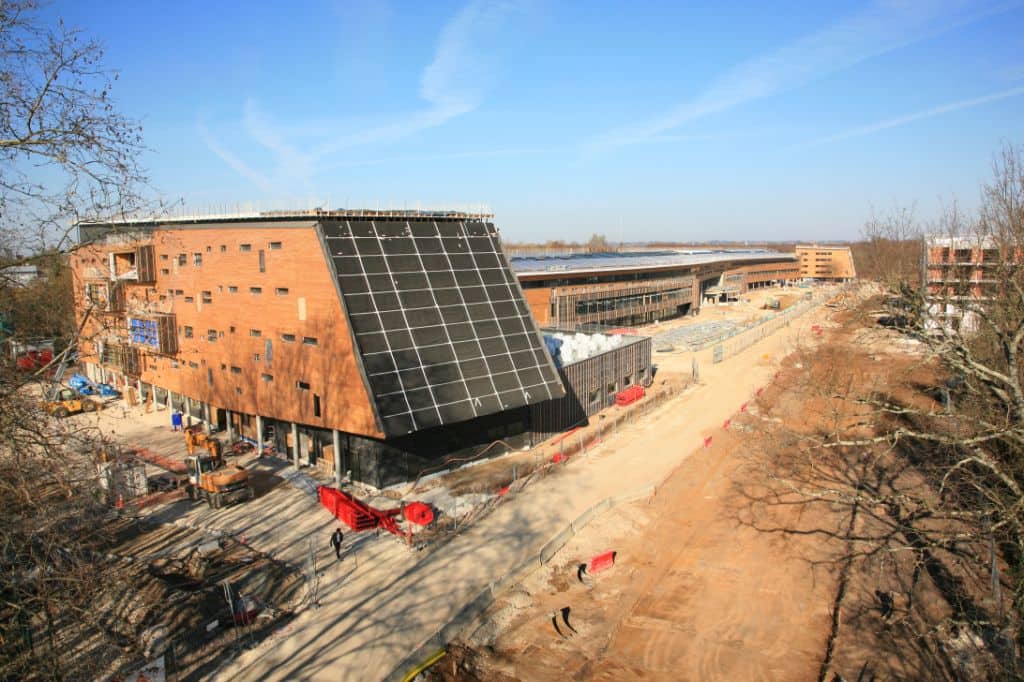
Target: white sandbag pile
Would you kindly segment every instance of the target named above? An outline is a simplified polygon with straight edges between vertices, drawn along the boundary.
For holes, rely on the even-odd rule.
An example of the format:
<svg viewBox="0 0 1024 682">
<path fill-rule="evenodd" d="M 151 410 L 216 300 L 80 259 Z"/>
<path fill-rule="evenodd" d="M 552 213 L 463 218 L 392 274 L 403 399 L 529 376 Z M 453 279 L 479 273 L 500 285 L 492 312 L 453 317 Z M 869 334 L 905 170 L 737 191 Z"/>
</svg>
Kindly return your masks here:
<svg viewBox="0 0 1024 682">
<path fill-rule="evenodd" d="M 549 335 L 562 342 L 559 353 L 562 367 L 594 356 L 616 348 L 624 344 L 622 335 L 585 334 L 581 333 L 571 334 L 556 333 Z"/>
</svg>

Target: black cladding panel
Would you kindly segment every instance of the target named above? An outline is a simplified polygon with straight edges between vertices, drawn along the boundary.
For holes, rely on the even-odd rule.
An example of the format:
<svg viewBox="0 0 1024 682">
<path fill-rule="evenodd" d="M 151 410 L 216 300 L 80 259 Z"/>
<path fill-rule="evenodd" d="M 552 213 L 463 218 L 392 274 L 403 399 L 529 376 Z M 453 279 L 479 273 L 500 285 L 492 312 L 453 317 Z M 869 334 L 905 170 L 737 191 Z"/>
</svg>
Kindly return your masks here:
<svg viewBox="0 0 1024 682">
<path fill-rule="evenodd" d="M 561 397 L 566 394 L 502 251 L 495 227 L 482 221 L 382 219 L 320 223 L 320 230 L 342 295 L 364 369 L 387 438 Z"/>
</svg>

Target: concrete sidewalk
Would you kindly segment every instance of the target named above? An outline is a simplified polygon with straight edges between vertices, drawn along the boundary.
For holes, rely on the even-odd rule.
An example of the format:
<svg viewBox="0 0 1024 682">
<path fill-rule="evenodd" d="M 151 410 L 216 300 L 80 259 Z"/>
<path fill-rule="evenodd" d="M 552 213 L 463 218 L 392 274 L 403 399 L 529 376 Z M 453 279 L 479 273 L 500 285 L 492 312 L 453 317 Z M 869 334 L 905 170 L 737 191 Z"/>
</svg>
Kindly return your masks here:
<svg viewBox="0 0 1024 682">
<path fill-rule="evenodd" d="M 382 679 L 413 650 L 456 615 L 463 605 L 488 584 L 501 578 L 511 568 L 537 553 L 545 542 L 598 500 L 660 482 L 746 401 L 774 376 L 776 362 L 790 352 L 796 339 L 813 342 L 809 327 L 824 320 L 828 309 L 820 308 L 723 363 L 712 365 L 710 351 L 698 355 L 702 382 L 633 426 L 626 427 L 556 472 L 540 479 L 446 544 L 418 554 L 391 536 L 360 538 L 361 548 L 339 563 L 324 552 L 333 519 L 303 495 L 287 487 L 277 488 L 247 511 L 254 545 L 278 545 L 275 555 L 300 564 L 309 553 L 309 537 L 325 546 L 316 552 L 328 557 L 319 590 L 321 607 L 304 611 L 281 637 L 272 638 L 223 667 L 216 679 Z M 233 526 L 242 518 L 222 512 L 204 512 L 203 524 Z M 690 363 L 691 354 L 673 361 Z M 282 546 L 280 533 L 292 539 Z"/>
</svg>

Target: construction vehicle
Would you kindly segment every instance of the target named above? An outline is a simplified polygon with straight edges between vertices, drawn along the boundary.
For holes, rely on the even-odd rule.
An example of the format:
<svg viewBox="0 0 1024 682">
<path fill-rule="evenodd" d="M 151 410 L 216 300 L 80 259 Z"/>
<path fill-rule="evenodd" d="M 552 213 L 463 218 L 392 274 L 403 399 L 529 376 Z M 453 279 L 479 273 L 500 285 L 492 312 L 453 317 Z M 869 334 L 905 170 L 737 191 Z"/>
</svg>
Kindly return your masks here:
<svg viewBox="0 0 1024 682">
<path fill-rule="evenodd" d="M 53 416 L 60 418 L 84 412 L 93 412 L 100 408 L 100 403 L 93 399 L 83 395 L 73 389 L 56 387 L 43 402 L 44 409 Z"/>
<path fill-rule="evenodd" d="M 221 458 L 211 453 L 185 457 L 187 476 L 187 492 L 191 500 L 205 499 L 211 508 L 216 509 L 233 502 L 251 500 L 255 495 L 255 491 L 249 484 L 249 474 L 244 468 L 236 466 L 225 467 Z"/>
</svg>

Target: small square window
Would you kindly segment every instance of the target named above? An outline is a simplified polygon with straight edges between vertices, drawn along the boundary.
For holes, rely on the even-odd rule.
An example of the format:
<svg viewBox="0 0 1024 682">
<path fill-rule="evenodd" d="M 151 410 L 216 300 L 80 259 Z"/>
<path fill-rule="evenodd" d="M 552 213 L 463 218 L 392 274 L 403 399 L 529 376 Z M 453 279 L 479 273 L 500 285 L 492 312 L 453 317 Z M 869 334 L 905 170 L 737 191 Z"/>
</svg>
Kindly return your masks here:
<svg viewBox="0 0 1024 682">
<path fill-rule="evenodd" d="M 273 380 L 273 375 L 267 373 L 263 373 L 262 375 L 261 373 L 261 380 L 265 382 L 272 382 Z"/>
<path fill-rule="evenodd" d="M 268 246 L 270 250 L 278 250 L 282 249 L 282 242 L 277 241 L 279 242 L 270 242 Z"/>
<path fill-rule="evenodd" d="M 197 369 L 199 367 L 197 363 L 193 361 L 190 361 L 189 363 L 189 367 L 193 369 Z"/>
<path fill-rule="evenodd" d="M 236 366 L 231 366 L 231 373 L 236 374 L 241 374 L 242 371 L 240 367 Z"/>
<path fill-rule="evenodd" d="M 237 293 L 238 291 L 238 287 L 233 285 L 229 285 L 228 288 L 229 293 Z"/>
<path fill-rule="evenodd" d="M 212 303 L 212 292 L 208 291 L 202 291 L 201 294 L 202 302 L 207 304 Z"/>
<path fill-rule="evenodd" d="M 219 338 L 223 338 L 224 337 L 224 333 L 225 332 L 221 331 L 217 333 Z"/>
<path fill-rule="evenodd" d="M 282 333 L 281 336 L 282 341 L 289 342 L 293 342 L 296 340 L 296 336 L 294 334 L 290 334 Z"/>
<path fill-rule="evenodd" d="M 211 253 L 212 251 L 212 247 L 208 245 L 205 248 L 206 253 Z"/>
<path fill-rule="evenodd" d="M 240 244 L 240 251 L 243 252 L 250 252 L 252 249 L 252 245 L 250 244 Z"/>
<path fill-rule="evenodd" d="M 184 337 L 187 338 L 193 338 L 193 327 L 189 326 L 184 326 Z"/>
<path fill-rule="evenodd" d="M 161 274 L 166 276 L 170 274 L 170 270 L 166 268 L 163 268 L 160 270 Z"/>
<path fill-rule="evenodd" d="M 184 295 L 184 294 L 183 290 L 179 289 L 178 289 L 174 291 L 174 293 L 175 295 L 180 296 Z"/>
<path fill-rule="evenodd" d="M 255 287 L 250 287 L 250 293 L 254 295 L 258 295 L 262 293 L 262 289 L 261 287 L 257 287 L 253 286 Z"/>
<path fill-rule="evenodd" d="M 275 289 L 275 291 L 276 295 L 281 296 L 287 296 L 289 292 L 288 288 L 279 287 Z"/>
<path fill-rule="evenodd" d="M 221 246 L 220 244 L 220 252 L 222 253 L 226 253 L 227 249 L 227 246 L 222 244 Z"/>
<path fill-rule="evenodd" d="M 257 353 L 256 352 L 253 356 L 253 358 L 255 362 L 259 362 L 261 359 L 261 354 Z"/>
<path fill-rule="evenodd" d="M 187 262 L 187 254 L 181 253 L 182 254 L 178 254 L 177 258 L 179 266 L 185 266 Z"/>
<path fill-rule="evenodd" d="M 229 326 L 229 333 L 234 334 L 235 332 L 235 327 L 233 326 Z"/>
<path fill-rule="evenodd" d="M 235 390 L 236 394 L 238 395 L 242 395 L 242 390 L 240 387 L 236 387 Z"/>
<path fill-rule="evenodd" d="M 169 258 L 168 254 L 161 254 L 160 257 L 161 260 L 169 260 Z"/>
<path fill-rule="evenodd" d="M 190 296 L 186 296 L 184 300 L 185 300 L 186 303 L 193 303 L 194 301 L 194 297 Z"/>
<path fill-rule="evenodd" d="M 221 362 L 220 367 L 222 371 L 226 371 L 227 367 L 226 363 L 222 363 Z"/>
<path fill-rule="evenodd" d="M 298 390 L 306 391 L 310 390 L 310 385 L 308 382 L 296 381 L 296 386 Z"/>
<path fill-rule="evenodd" d="M 193 253 L 193 262 L 195 266 L 201 266 L 202 264 L 202 254 L 197 252 L 198 253 Z"/>
<path fill-rule="evenodd" d="M 223 285 L 218 285 L 218 291 L 219 293 L 223 293 L 224 288 Z"/>
<path fill-rule="evenodd" d="M 318 339 L 315 337 L 303 337 L 303 345 L 316 346 L 318 345 Z"/>
<path fill-rule="evenodd" d="M 252 337 L 260 337 L 262 334 L 261 330 L 257 329 L 250 329 L 248 334 Z"/>
<path fill-rule="evenodd" d="M 213 329 L 209 329 L 207 335 L 208 341 L 212 342 L 216 342 L 217 338 L 217 330 Z"/>
</svg>

